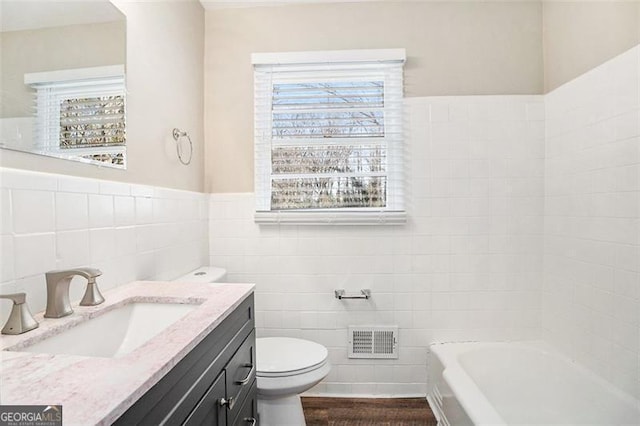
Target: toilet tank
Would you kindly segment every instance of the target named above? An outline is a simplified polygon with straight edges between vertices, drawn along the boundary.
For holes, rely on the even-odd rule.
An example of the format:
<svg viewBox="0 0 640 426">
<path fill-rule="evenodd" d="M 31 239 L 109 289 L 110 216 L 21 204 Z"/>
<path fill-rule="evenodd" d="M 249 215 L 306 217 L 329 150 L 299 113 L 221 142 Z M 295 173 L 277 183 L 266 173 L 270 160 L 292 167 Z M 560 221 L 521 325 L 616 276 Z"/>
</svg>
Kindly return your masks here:
<svg viewBox="0 0 640 426">
<path fill-rule="evenodd" d="M 206 283 L 219 282 L 223 281 L 226 277 L 226 271 L 224 268 L 209 266 L 201 267 L 189 273 L 174 280 L 175 281 L 189 282 Z"/>
</svg>

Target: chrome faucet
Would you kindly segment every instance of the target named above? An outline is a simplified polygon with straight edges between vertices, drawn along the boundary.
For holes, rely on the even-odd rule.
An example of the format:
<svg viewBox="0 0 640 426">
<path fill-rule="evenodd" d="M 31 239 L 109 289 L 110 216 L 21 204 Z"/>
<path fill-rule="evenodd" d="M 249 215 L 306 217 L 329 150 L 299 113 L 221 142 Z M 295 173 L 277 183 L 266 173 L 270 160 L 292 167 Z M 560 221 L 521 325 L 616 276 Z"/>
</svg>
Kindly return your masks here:
<svg viewBox="0 0 640 426">
<path fill-rule="evenodd" d="M 80 303 L 81 306 L 92 306 L 100 304 L 104 302 L 104 298 L 97 287 L 96 278 L 102 274 L 100 270 L 92 268 L 76 268 L 78 269 L 50 271 L 46 273 L 47 297 L 46 309 L 44 317 L 49 318 L 58 318 L 70 315 L 73 311 L 69 298 L 69 286 L 71 281 L 74 276 L 81 276 L 87 279 L 87 285 L 85 293 Z"/>
<path fill-rule="evenodd" d="M 39 326 L 38 322 L 34 319 L 26 303 L 26 293 L 15 293 L 13 294 L 0 295 L 0 298 L 13 300 L 13 304 L 11 312 L 7 321 L 1 332 L 2 334 L 13 335 L 21 334 L 37 328 Z"/>
</svg>

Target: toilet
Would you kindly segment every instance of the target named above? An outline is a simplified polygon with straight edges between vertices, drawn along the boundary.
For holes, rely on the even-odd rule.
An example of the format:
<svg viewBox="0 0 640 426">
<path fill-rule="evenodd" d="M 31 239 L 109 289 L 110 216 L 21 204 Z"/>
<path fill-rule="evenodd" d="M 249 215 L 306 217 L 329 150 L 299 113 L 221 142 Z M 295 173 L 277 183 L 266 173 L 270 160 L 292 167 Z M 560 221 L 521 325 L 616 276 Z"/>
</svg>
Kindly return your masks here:
<svg viewBox="0 0 640 426">
<path fill-rule="evenodd" d="M 256 339 L 256 353 L 257 367 L 256 371 L 258 394 L 258 410 L 261 426 L 300 426 L 305 425 L 305 421 L 301 401 L 299 395 L 314 386 L 327 376 L 331 369 L 326 347 L 317 343 L 300 339 L 281 337 L 267 337 Z"/>
<path fill-rule="evenodd" d="M 256 339 L 256 376 L 258 392 L 258 412 L 261 426 L 304 426 L 305 422 L 301 401 L 299 395 L 313 387 L 328 375 L 331 368 L 326 347 L 317 343 L 305 340 L 285 337 L 266 337 Z M 204 283 L 220 282 L 226 278 L 226 270 L 218 267 L 201 267 L 173 281 Z"/>
<path fill-rule="evenodd" d="M 205 283 L 220 282 L 226 278 L 226 269 L 218 267 L 204 266 L 206 267 L 201 267 L 187 274 L 182 276 L 174 281 L 188 282 Z"/>
</svg>

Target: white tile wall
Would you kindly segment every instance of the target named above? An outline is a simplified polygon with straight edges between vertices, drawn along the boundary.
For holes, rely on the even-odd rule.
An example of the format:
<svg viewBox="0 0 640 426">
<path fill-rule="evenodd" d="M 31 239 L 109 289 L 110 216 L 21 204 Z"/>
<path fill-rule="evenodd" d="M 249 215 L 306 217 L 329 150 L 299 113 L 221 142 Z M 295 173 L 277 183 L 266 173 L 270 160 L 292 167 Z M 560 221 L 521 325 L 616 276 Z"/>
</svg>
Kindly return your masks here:
<svg viewBox="0 0 640 426">
<path fill-rule="evenodd" d="M 545 336 L 572 356 L 624 390 L 640 398 L 640 155 L 639 85 L 640 81 L 640 47 L 636 47 L 548 94 L 545 101 L 547 117 L 545 179 L 545 213 L 544 276 L 542 322 Z"/>
<path fill-rule="evenodd" d="M 0 226 L 0 293 L 25 291 L 31 311 L 36 312 L 44 310 L 46 301 L 45 272 L 53 269 L 90 266 L 103 270 L 103 276 L 97 280 L 102 291 L 138 279 L 172 279 L 208 262 L 208 196 L 204 194 L 81 178 L 0 168 L 0 211 L 2 215 Z M 84 291 L 84 284 L 78 279 L 71 286 L 72 301 L 79 301 Z M 11 307 L 10 301 L 0 301 L 0 323 L 4 324 Z"/>
<path fill-rule="evenodd" d="M 426 383 L 426 356 L 429 342 L 448 340 L 538 338 L 542 263 L 544 118 L 544 105 L 542 96 L 487 96 L 410 98 L 405 101 L 407 117 L 407 162 L 409 223 L 401 227 L 367 226 L 259 226 L 253 223 L 253 194 L 212 194 L 210 209 L 210 263 L 228 268 L 230 280 L 256 282 L 257 331 L 260 336 L 295 336 L 315 340 L 329 347 L 333 368 L 328 378 L 312 391 L 317 394 L 424 395 Z M 347 358 L 347 326 L 354 324 L 397 324 L 400 328 L 400 360 L 351 360 Z M 332 294 L 337 287 L 353 292 L 369 287 L 374 295 L 371 301 L 337 301 Z"/>
</svg>

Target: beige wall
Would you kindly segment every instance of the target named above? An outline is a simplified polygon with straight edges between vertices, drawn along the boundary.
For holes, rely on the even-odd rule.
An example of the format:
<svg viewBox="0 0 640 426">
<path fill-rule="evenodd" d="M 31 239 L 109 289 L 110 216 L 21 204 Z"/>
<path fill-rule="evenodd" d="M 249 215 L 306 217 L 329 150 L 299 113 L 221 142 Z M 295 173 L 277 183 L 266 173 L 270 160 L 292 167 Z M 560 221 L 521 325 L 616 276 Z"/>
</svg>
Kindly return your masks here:
<svg viewBox="0 0 640 426">
<path fill-rule="evenodd" d="M 240 192 L 253 190 L 253 80 L 250 54 L 254 52 L 405 47 L 408 57 L 405 72 L 406 96 L 508 94 L 539 94 L 543 88 L 541 17 L 542 9 L 540 2 L 403 2 L 343 3 L 217 10 L 206 12 L 205 99 L 206 164 L 205 169 L 205 189 L 210 192 Z"/>
<path fill-rule="evenodd" d="M 544 1 L 543 6 L 544 65 L 545 83 L 545 93 L 573 79 L 634 46 L 640 42 L 640 1 L 591 1 L 583 0 L 581 1 Z"/>
<path fill-rule="evenodd" d="M 127 17 L 127 141 L 128 169 L 124 171 L 98 167 L 69 161 L 4 150 L 0 151 L 0 166 L 89 177 L 199 191 L 203 190 L 203 156 L 204 146 L 203 123 L 203 99 L 204 11 L 197 0 L 179 1 L 145 2 L 113 0 Z M 194 145 L 194 157 L 191 166 L 183 166 L 178 162 L 171 133 L 175 126 L 190 132 Z"/>
<path fill-rule="evenodd" d="M 119 64 L 125 64 L 126 44 L 126 23 L 122 21 L 87 25 L 77 25 L 29 30 L 4 32 L 0 34 L 0 54 L 1 58 L 0 83 L 2 90 L 0 106 L 0 118 L 29 116 L 33 105 L 33 95 L 29 87 L 24 84 L 24 74 L 28 73 Z"/>
<path fill-rule="evenodd" d="M 252 74 L 249 53 L 271 51 L 403 47 L 407 48 L 406 96 L 482 94 L 534 94 L 550 90 L 640 42 L 640 3 L 632 1 L 464 2 L 388 2 L 324 4 L 218 10 L 206 12 L 206 37 L 202 9 L 196 0 L 151 2 L 114 0 L 127 16 L 128 151 L 129 167 L 126 172 L 9 151 L 0 151 L 0 166 L 11 167 L 211 192 L 251 191 L 253 187 Z M 193 164 L 187 167 L 178 164 L 170 133 L 174 126 L 190 131 L 195 149 Z M 203 110 L 203 92 L 206 97 L 206 121 Z"/>
</svg>

